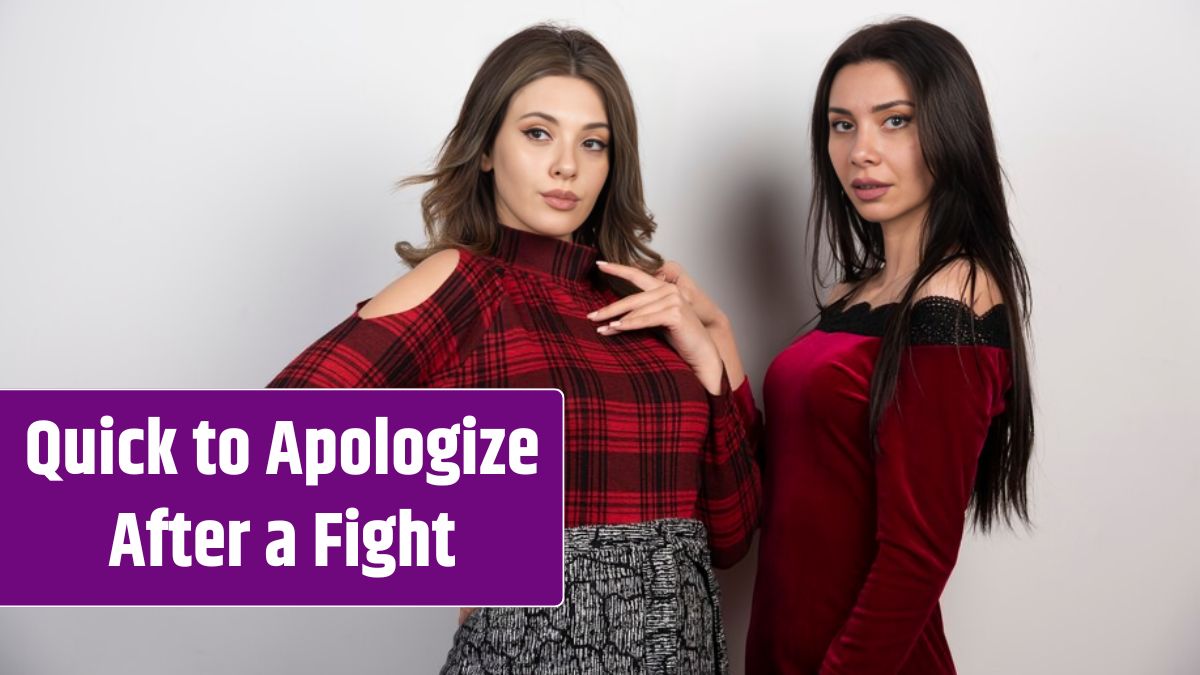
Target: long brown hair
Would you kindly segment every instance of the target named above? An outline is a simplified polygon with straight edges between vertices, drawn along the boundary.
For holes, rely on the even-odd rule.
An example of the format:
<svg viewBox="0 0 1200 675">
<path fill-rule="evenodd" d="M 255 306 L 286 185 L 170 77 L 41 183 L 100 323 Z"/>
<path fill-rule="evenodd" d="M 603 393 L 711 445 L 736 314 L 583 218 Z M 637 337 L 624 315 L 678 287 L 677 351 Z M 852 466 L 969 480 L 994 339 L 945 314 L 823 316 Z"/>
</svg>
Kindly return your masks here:
<svg viewBox="0 0 1200 675">
<path fill-rule="evenodd" d="M 471 83 L 455 125 L 443 144 L 433 171 L 405 179 L 398 185 L 433 184 L 421 200 L 428 244 L 422 248 L 405 241 L 396 244 L 396 252 L 412 267 L 439 250 L 456 246 L 484 254 L 493 248 L 497 235 L 493 174 L 481 171 L 481 156 L 490 151 L 514 93 L 536 79 L 551 75 L 578 77 L 591 83 L 600 90 L 611 130 L 609 173 L 595 206 L 574 236 L 575 242 L 595 246 L 604 260 L 651 269 L 660 267 L 663 259 L 646 245 L 657 226 L 644 204 L 635 113 L 629 88 L 616 62 L 602 44 L 585 31 L 542 23 L 525 29 L 505 40 L 488 55 Z"/>
<path fill-rule="evenodd" d="M 917 288 L 941 269 L 962 257 L 969 261 L 967 305 L 974 296 L 977 268 L 989 272 L 999 287 L 1008 319 L 1012 386 L 1006 394 L 1006 411 L 993 422 L 981 453 L 971 500 L 974 524 L 986 533 L 997 520 L 1029 522 L 1027 472 L 1034 436 L 1032 398 L 1025 338 L 1032 298 L 1027 272 L 1013 237 L 1003 189 L 1003 180 L 984 92 L 971 57 L 961 42 L 946 30 L 918 19 L 903 18 L 857 30 L 833 52 L 819 80 L 811 121 L 814 188 L 809 220 L 815 243 L 813 264 L 814 286 L 819 283 L 822 243 L 826 243 L 839 280 L 856 286 L 882 269 L 884 261 L 882 225 L 863 219 L 846 200 L 828 153 L 829 134 L 828 107 L 833 80 L 842 67 L 867 61 L 883 61 L 893 65 L 905 76 L 917 104 L 915 112 L 923 155 L 934 181 L 924 227 L 919 266 L 885 328 L 871 383 L 869 413 L 871 436 L 877 445 L 876 429 L 895 393 Z"/>
</svg>

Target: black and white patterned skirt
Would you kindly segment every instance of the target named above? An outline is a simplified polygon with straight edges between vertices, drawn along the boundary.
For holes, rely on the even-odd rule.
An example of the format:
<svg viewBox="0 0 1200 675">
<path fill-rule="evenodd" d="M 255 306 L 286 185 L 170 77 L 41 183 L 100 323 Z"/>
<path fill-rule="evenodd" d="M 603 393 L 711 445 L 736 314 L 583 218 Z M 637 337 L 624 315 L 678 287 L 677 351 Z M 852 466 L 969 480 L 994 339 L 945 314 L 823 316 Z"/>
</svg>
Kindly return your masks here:
<svg viewBox="0 0 1200 675">
<path fill-rule="evenodd" d="M 728 673 L 728 660 L 719 604 L 719 590 L 712 570 L 704 525 L 696 520 L 667 519 L 635 524 L 590 526 L 566 529 L 565 547 L 565 602 L 558 608 L 479 608 L 458 629 L 441 675 L 524 675 L 659 674 L 700 675 Z"/>
</svg>

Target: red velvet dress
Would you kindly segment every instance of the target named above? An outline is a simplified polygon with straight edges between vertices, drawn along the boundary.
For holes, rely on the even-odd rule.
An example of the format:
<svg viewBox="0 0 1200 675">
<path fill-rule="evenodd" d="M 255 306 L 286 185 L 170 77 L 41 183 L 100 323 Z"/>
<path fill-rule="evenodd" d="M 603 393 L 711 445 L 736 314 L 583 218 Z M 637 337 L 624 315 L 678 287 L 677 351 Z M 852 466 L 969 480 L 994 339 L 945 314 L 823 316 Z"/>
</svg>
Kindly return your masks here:
<svg viewBox="0 0 1200 675">
<path fill-rule="evenodd" d="M 897 306 L 835 303 L 824 309 L 817 327 L 795 341 L 776 358 L 765 376 L 764 399 L 767 427 L 763 476 L 766 502 L 747 651 L 747 673 L 939 674 L 956 672 L 943 629 L 939 598 L 956 562 L 979 456 L 994 418 L 1004 412 L 1010 383 L 1007 318 L 1000 305 L 978 318 L 964 303 L 933 296 L 915 303 L 910 322 L 910 346 L 902 356 L 896 397 L 878 427 L 879 453 L 871 451 L 868 429 L 869 386 L 886 321 Z"/>
</svg>

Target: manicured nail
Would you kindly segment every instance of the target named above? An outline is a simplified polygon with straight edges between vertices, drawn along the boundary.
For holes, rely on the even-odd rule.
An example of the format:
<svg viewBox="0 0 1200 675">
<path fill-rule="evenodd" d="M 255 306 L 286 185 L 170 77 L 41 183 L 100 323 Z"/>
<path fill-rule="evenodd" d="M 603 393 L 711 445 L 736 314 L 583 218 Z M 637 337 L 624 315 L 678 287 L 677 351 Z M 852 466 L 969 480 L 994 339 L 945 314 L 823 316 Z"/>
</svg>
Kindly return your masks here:
<svg viewBox="0 0 1200 675">
<path fill-rule="evenodd" d="M 594 320 L 597 314 L 597 312 L 591 312 L 586 315 L 586 318 Z"/>
<path fill-rule="evenodd" d="M 605 261 L 601 260 L 597 260 L 597 265 L 601 265 L 601 266 L 609 264 Z"/>
</svg>

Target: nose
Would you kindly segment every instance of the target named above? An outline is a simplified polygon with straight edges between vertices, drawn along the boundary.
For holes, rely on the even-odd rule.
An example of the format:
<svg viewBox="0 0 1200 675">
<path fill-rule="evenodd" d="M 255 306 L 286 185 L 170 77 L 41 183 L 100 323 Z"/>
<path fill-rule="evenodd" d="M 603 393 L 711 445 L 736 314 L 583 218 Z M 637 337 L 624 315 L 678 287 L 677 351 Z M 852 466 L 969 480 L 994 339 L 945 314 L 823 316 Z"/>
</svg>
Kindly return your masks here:
<svg viewBox="0 0 1200 675">
<path fill-rule="evenodd" d="M 860 168 L 877 165 L 880 159 L 877 136 L 872 129 L 860 127 L 855 135 L 855 143 L 851 150 L 851 163 L 855 166 Z"/>
<path fill-rule="evenodd" d="M 578 164 L 575 154 L 575 150 L 570 144 L 564 143 L 559 151 L 555 156 L 551 168 L 551 173 L 553 177 L 560 179 L 567 179 L 572 178 L 577 174 Z"/>
</svg>

